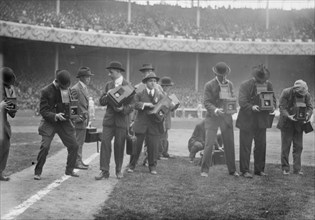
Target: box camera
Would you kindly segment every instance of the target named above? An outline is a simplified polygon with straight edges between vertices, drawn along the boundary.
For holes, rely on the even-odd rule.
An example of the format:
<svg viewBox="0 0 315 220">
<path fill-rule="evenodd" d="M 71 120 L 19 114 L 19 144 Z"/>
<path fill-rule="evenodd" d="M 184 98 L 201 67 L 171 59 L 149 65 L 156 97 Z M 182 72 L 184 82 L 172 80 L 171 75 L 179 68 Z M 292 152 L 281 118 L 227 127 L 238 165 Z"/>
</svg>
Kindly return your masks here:
<svg viewBox="0 0 315 220">
<path fill-rule="evenodd" d="M 222 105 L 223 111 L 227 114 L 233 114 L 237 112 L 237 106 L 236 99 L 231 98 L 229 99 L 224 99 L 223 102 L 223 107 Z"/>
<path fill-rule="evenodd" d="M 172 100 L 167 96 L 166 96 L 158 102 L 152 110 L 147 113 L 151 115 L 157 122 L 161 122 L 166 117 L 164 116 L 168 113 Z"/>
<path fill-rule="evenodd" d="M 274 110 L 275 106 L 274 105 L 274 92 L 272 91 L 268 91 L 267 88 L 267 84 L 257 84 L 256 86 L 257 94 L 254 101 L 256 105 L 258 105 L 261 111 L 270 111 Z"/>
<path fill-rule="evenodd" d="M 112 106 L 117 107 L 121 106 L 123 104 L 132 97 L 135 93 L 135 89 L 132 85 L 128 84 L 123 86 L 123 85 L 116 87 L 108 92 L 108 101 Z"/>
<path fill-rule="evenodd" d="M 56 106 L 56 112 L 59 113 L 64 113 L 64 115 L 63 117 L 67 119 L 74 119 L 79 117 L 79 111 L 78 104 L 78 100 L 73 98 L 69 90 L 61 90 L 61 93 L 62 103 L 58 103 Z"/>
<path fill-rule="evenodd" d="M 299 121 L 306 121 L 306 104 L 303 102 L 297 102 L 296 105 L 296 113 L 294 118 Z"/>
<path fill-rule="evenodd" d="M 17 99 L 15 91 L 13 86 L 11 84 L 10 88 L 5 87 L 5 92 L 6 94 L 5 99 L 8 103 L 7 110 L 10 111 L 16 112 L 18 109 L 17 103 Z"/>
</svg>

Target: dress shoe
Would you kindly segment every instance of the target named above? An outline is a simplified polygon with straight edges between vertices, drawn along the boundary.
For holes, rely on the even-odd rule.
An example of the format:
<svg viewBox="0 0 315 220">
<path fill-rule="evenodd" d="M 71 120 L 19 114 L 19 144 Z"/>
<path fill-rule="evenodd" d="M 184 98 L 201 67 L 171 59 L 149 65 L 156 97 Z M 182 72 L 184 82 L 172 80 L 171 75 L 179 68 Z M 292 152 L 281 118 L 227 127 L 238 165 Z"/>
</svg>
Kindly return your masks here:
<svg viewBox="0 0 315 220">
<path fill-rule="evenodd" d="M 264 172 L 255 172 L 255 175 L 262 176 L 266 176 L 268 175 Z"/>
<path fill-rule="evenodd" d="M 157 171 L 153 170 L 149 172 L 153 175 L 157 175 Z"/>
<path fill-rule="evenodd" d="M 41 180 L 41 176 L 39 175 L 34 175 L 34 180 Z"/>
<path fill-rule="evenodd" d="M 160 160 L 168 160 L 170 158 L 162 156 L 161 155 Z"/>
<path fill-rule="evenodd" d="M 253 175 L 248 172 L 246 172 L 241 175 L 246 178 L 251 178 L 249 179 L 253 178 Z"/>
<path fill-rule="evenodd" d="M 208 173 L 204 172 L 201 172 L 201 177 L 208 177 Z"/>
<path fill-rule="evenodd" d="M 126 171 L 129 173 L 133 173 L 134 171 L 134 170 L 130 168 Z"/>
<path fill-rule="evenodd" d="M 283 175 L 290 175 L 290 172 L 285 170 L 283 170 Z"/>
<path fill-rule="evenodd" d="M 83 164 L 79 164 L 74 167 L 74 168 L 83 170 L 87 170 L 88 168 L 88 166 L 84 166 Z"/>
<path fill-rule="evenodd" d="M 74 177 L 78 177 L 80 176 L 76 173 L 72 171 L 67 171 L 66 170 L 65 175 L 68 175 Z"/>
<path fill-rule="evenodd" d="M 303 175 L 304 175 L 303 171 L 295 171 L 294 174 Z"/>
<path fill-rule="evenodd" d="M 235 177 L 239 177 L 240 176 L 238 172 L 237 173 L 236 171 L 231 173 L 229 174 Z"/>
<path fill-rule="evenodd" d="M 10 177 L 4 176 L 1 174 L 0 177 L 0 181 L 9 181 L 10 179 Z"/>
<path fill-rule="evenodd" d="M 116 175 L 117 179 L 119 179 L 123 178 L 123 176 L 122 172 L 117 172 Z"/>
<path fill-rule="evenodd" d="M 84 163 L 83 162 L 82 160 L 81 163 L 83 166 L 89 167 L 89 165 Z"/>
<path fill-rule="evenodd" d="M 107 171 L 101 171 L 98 176 L 95 177 L 95 180 L 100 180 L 104 178 L 104 179 L 108 179 L 109 177 L 109 172 Z"/>
</svg>

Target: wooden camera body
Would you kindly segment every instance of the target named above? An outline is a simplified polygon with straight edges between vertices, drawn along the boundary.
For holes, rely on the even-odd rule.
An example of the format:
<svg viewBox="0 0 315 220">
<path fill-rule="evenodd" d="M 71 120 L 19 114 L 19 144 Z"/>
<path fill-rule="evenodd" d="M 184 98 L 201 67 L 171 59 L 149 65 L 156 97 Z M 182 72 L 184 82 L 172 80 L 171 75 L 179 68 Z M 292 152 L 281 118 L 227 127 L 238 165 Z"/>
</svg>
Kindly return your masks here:
<svg viewBox="0 0 315 220">
<path fill-rule="evenodd" d="M 124 85 L 118 86 L 108 92 L 108 101 L 111 105 L 115 107 L 119 107 L 123 104 L 130 98 L 135 94 L 135 89 L 132 85 L 128 84 L 126 85 Z"/>
<path fill-rule="evenodd" d="M 299 121 L 306 121 L 306 112 L 307 114 L 306 107 L 306 103 L 304 102 L 304 98 L 297 98 L 296 96 L 295 101 L 295 116 L 294 118 Z"/>
<path fill-rule="evenodd" d="M 17 99 L 15 91 L 14 86 L 13 87 L 11 84 L 10 89 L 6 87 L 4 87 L 6 95 L 6 100 L 9 101 L 9 104 L 7 108 L 9 112 L 11 111 L 16 112 L 18 109 L 17 103 Z"/>
<path fill-rule="evenodd" d="M 69 89 L 67 90 L 61 90 L 61 93 L 62 103 L 58 103 L 56 108 L 56 112 L 59 113 L 64 113 L 64 115 L 63 117 L 67 119 L 73 119 L 78 118 L 80 113 L 79 112 L 78 104 L 78 100 L 73 98 Z"/>
<path fill-rule="evenodd" d="M 228 84 L 224 85 L 220 85 L 220 91 L 219 96 L 222 103 L 222 107 L 224 112 L 227 114 L 233 114 L 237 112 L 237 102 L 236 98 L 232 97 L 232 95 L 230 91 L 229 86 Z"/>
<path fill-rule="evenodd" d="M 157 121 L 163 121 L 163 120 L 168 112 L 171 104 L 172 103 L 172 99 L 170 97 L 166 96 L 158 102 L 152 110 L 148 112 L 148 114 L 153 116 Z"/>
<path fill-rule="evenodd" d="M 274 105 L 274 92 L 272 91 L 267 91 L 267 84 L 256 84 L 257 94 L 254 101 L 256 105 L 258 105 L 260 110 L 263 111 L 270 111 L 274 110 L 275 106 Z"/>
</svg>

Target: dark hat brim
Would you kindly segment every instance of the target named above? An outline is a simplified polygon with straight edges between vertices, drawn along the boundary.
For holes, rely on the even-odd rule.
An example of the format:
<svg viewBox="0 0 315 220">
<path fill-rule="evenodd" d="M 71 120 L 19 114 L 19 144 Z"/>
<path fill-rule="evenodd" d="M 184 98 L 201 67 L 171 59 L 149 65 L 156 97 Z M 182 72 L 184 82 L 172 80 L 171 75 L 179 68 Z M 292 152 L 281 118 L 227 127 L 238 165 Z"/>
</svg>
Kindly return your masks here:
<svg viewBox="0 0 315 220">
<path fill-rule="evenodd" d="M 93 76 L 95 75 L 91 73 L 87 73 L 81 74 L 80 73 L 75 77 L 78 78 L 85 76 Z"/>
<path fill-rule="evenodd" d="M 216 75 L 225 76 L 223 75 L 228 75 L 231 71 L 230 67 L 228 66 L 226 66 L 227 71 L 225 73 L 221 73 L 217 72 L 217 71 L 216 67 L 213 67 L 212 70 Z"/>
<path fill-rule="evenodd" d="M 155 77 L 151 76 L 153 77 L 149 77 L 142 79 L 143 84 L 144 83 L 146 83 L 149 79 L 154 78 L 157 80 L 155 81 L 159 81 L 160 78 L 159 77 Z"/>
<path fill-rule="evenodd" d="M 141 72 L 146 70 L 150 70 L 154 71 L 156 69 L 152 67 L 142 67 L 144 68 L 140 68 L 139 71 L 141 71 Z"/>
<path fill-rule="evenodd" d="M 107 67 L 105 68 L 109 70 L 112 69 L 117 69 L 123 71 L 121 72 L 125 72 L 125 69 L 118 67 Z"/>
<path fill-rule="evenodd" d="M 161 84 L 161 86 L 173 86 L 175 84 L 172 82 L 168 84 Z"/>
<path fill-rule="evenodd" d="M 264 73 L 263 76 L 264 77 L 262 77 L 258 75 L 258 71 L 253 72 L 252 74 L 254 78 L 259 80 L 264 81 L 268 80 L 270 77 L 270 73 Z"/>
</svg>

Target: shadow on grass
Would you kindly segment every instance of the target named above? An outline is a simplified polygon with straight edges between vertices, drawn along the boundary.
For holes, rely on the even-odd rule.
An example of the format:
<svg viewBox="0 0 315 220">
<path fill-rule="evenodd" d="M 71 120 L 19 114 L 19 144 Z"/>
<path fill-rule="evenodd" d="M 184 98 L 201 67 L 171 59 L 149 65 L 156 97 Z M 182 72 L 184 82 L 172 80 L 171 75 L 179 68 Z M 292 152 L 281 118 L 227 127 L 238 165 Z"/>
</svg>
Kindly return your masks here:
<svg viewBox="0 0 315 220">
<path fill-rule="evenodd" d="M 39 152 L 40 146 L 41 136 L 36 133 L 13 133 L 11 140 L 11 144 L 8 161 L 7 166 L 4 172 L 6 175 L 10 175 L 13 173 L 18 172 L 35 164 L 37 160 L 37 156 Z M 49 157 L 55 154 L 64 147 L 62 144 L 53 140 L 48 156 Z"/>
<path fill-rule="evenodd" d="M 126 173 L 124 178 L 117 184 L 108 201 L 106 201 L 100 212 L 95 215 L 95 219 L 101 220 L 102 219 L 314 219 L 315 215 L 314 182 L 315 178 L 314 171 L 314 167 L 303 167 L 306 176 L 291 175 L 289 176 L 282 176 L 280 165 L 272 164 L 266 164 L 266 171 L 269 175 L 265 177 L 256 176 L 252 179 L 239 178 L 228 175 L 226 165 L 213 166 L 210 170 L 208 179 L 200 177 L 200 167 L 189 163 L 187 158 L 176 157 L 178 158 L 158 162 L 158 176 L 150 175 L 147 167 L 139 165 L 133 174 Z"/>
</svg>

